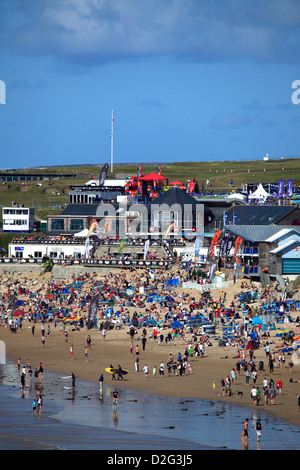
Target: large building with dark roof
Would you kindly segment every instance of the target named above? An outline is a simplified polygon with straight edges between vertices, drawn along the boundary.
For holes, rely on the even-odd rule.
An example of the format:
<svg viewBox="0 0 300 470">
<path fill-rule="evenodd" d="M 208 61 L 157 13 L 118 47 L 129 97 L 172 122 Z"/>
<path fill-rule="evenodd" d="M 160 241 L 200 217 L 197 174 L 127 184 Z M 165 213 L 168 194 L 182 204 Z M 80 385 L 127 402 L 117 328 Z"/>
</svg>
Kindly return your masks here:
<svg viewBox="0 0 300 470">
<path fill-rule="evenodd" d="M 273 224 L 278 225 L 300 225 L 300 208 L 295 205 L 279 206 L 281 205 L 234 205 L 225 211 L 225 217 L 226 225 L 269 225 Z"/>
</svg>

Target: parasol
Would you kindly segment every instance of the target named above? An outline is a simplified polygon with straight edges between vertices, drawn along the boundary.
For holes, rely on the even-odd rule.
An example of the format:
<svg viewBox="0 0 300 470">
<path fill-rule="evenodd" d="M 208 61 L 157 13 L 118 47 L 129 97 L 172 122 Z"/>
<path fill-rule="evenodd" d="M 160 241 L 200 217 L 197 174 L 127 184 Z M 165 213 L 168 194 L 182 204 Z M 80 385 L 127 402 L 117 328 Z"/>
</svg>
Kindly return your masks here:
<svg viewBox="0 0 300 470">
<path fill-rule="evenodd" d="M 25 312 L 22 310 L 19 309 L 17 310 L 13 313 L 13 317 L 21 316 L 24 315 Z"/>
<path fill-rule="evenodd" d="M 300 349 L 296 350 L 292 355 L 292 359 L 291 357 L 293 364 L 298 365 L 296 364 L 300 364 Z"/>
</svg>

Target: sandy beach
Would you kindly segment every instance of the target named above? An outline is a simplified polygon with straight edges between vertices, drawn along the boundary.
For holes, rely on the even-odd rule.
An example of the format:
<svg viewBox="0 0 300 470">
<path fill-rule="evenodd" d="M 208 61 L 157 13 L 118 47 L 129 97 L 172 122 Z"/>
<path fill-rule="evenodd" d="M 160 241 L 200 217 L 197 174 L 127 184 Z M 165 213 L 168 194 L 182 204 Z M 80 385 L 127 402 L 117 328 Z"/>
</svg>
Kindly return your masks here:
<svg viewBox="0 0 300 470">
<path fill-rule="evenodd" d="M 104 383 L 112 384 L 112 376 L 104 370 L 112 364 L 115 368 L 120 365 L 129 371 L 122 381 L 115 381 L 116 387 L 150 393 L 161 396 L 220 400 L 241 406 L 254 407 L 250 393 L 253 382 L 246 384 L 244 371 L 240 372 L 231 387 L 232 396 L 221 396 L 221 379 L 226 377 L 235 366 L 237 361 L 235 348 L 231 346 L 223 347 L 218 346 L 218 338 L 222 336 L 221 328 L 217 325 L 216 334 L 211 340 L 212 345 L 205 348 L 205 353 L 203 357 L 196 356 L 191 359 L 192 371 L 182 376 L 168 375 L 167 367 L 163 376 L 159 375 L 159 366 L 162 361 L 166 364 L 171 353 L 175 359 L 179 352 L 183 354 L 191 339 L 191 334 L 186 333 L 184 338 L 177 338 L 168 344 L 149 339 L 149 333 L 153 328 L 147 327 L 147 341 L 144 351 L 140 340 L 142 336 L 140 328 L 134 338 L 132 356 L 129 351 L 131 340 L 126 327 L 120 330 L 109 330 L 104 340 L 100 330 L 83 328 L 76 330 L 69 326 L 67 342 L 63 334 L 61 321 L 55 329 L 54 323 L 50 323 L 50 335 L 46 333 L 44 347 L 41 341 L 41 322 L 36 322 L 34 337 L 31 330 L 33 322 L 24 321 L 17 333 L 11 333 L 8 327 L 0 326 L 0 340 L 4 341 L 6 348 L 6 356 L 17 364 L 18 358 L 25 365 L 29 359 L 34 371 L 41 361 L 45 372 L 50 371 L 69 376 L 72 370 L 76 377 L 89 382 L 98 383 L 100 374 L 104 375 Z M 265 377 L 270 381 L 271 376 L 276 384 L 279 377 L 283 383 L 282 394 L 277 394 L 274 405 L 264 406 L 263 396 L 258 407 L 297 426 L 300 426 L 300 411 L 298 407 L 297 396 L 300 392 L 300 383 L 290 382 L 290 379 L 300 380 L 300 365 L 294 365 L 293 370 L 288 367 L 290 357 L 287 352 L 285 368 L 275 367 L 274 372 L 270 374 L 264 348 L 266 341 L 270 342 L 271 352 L 277 352 L 281 344 L 281 337 L 275 337 L 276 330 L 270 332 L 270 338 L 262 339 L 260 348 L 254 352 L 255 363 L 262 359 L 265 365 L 263 376 L 258 373 L 256 386 L 263 388 L 262 382 Z M 227 302 L 240 290 L 240 282 L 227 289 Z M 135 349 L 138 344 L 140 352 L 140 370 L 135 372 Z M 85 351 L 88 335 L 91 335 L 91 346 L 88 350 L 88 357 L 86 362 Z M 149 374 L 146 378 L 142 369 L 146 363 L 149 368 Z M 294 328 L 293 322 L 284 325 L 289 331 Z M 220 296 L 220 292 L 214 290 L 212 294 L 215 299 Z M 153 377 L 152 370 L 155 365 L 158 373 Z M 70 345 L 73 345 L 73 358 L 70 357 Z M 18 275 L 20 282 L 24 282 L 24 275 Z M 192 290 L 191 294 L 195 297 L 200 294 Z M 40 283 L 48 281 L 44 279 L 39 279 Z M 212 389 L 214 380 L 217 388 Z M 168 330 L 163 330 L 163 335 L 167 334 Z M 7 287 L 2 287 L 2 293 Z M 298 316 L 295 311 L 292 316 Z M 176 290 L 179 294 L 181 289 Z"/>
</svg>

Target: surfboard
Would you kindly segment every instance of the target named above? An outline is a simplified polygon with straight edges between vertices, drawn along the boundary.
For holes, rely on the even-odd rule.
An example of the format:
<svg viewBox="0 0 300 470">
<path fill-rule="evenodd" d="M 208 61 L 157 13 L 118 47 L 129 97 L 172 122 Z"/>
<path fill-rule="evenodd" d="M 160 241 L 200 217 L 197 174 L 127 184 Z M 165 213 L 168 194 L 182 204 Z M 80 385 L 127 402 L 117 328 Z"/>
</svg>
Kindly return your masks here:
<svg viewBox="0 0 300 470">
<path fill-rule="evenodd" d="M 70 387 L 64 386 L 64 389 L 69 390 L 73 390 L 73 387 Z"/>
<path fill-rule="evenodd" d="M 111 374 L 118 374 L 119 370 L 118 368 L 105 368 L 105 371 Z M 129 371 L 124 369 L 122 369 L 122 374 L 125 375 L 129 373 Z"/>
<path fill-rule="evenodd" d="M 70 379 L 73 377 L 71 376 L 66 376 L 62 377 L 58 377 L 58 379 Z"/>
</svg>

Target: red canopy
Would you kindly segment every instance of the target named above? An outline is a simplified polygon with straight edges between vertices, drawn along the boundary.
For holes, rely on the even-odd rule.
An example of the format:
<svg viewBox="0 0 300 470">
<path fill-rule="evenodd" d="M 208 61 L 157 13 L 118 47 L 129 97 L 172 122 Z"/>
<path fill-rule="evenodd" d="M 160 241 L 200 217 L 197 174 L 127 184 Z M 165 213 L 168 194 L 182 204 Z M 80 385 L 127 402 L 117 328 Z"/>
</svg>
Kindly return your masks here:
<svg viewBox="0 0 300 470">
<path fill-rule="evenodd" d="M 12 315 L 14 317 L 20 316 L 24 315 L 24 311 L 19 309 L 15 311 L 14 312 Z"/>
<path fill-rule="evenodd" d="M 180 186 L 184 185 L 184 183 L 179 181 L 174 181 L 170 183 L 169 182 L 169 186 L 174 185 Z"/>
<path fill-rule="evenodd" d="M 156 173 L 150 173 L 150 174 L 143 176 L 139 178 L 138 177 L 139 181 L 157 181 L 168 180 L 168 178 L 163 176 Z"/>
</svg>

